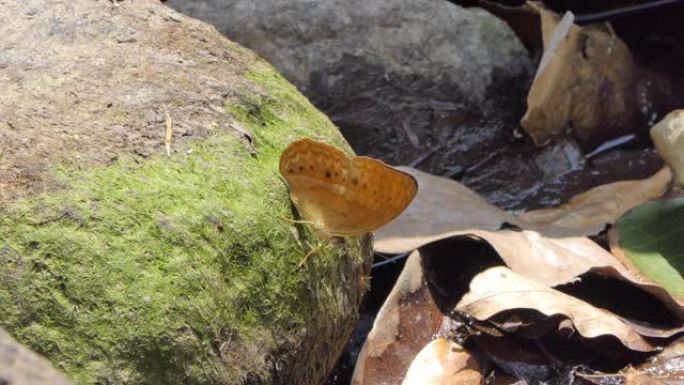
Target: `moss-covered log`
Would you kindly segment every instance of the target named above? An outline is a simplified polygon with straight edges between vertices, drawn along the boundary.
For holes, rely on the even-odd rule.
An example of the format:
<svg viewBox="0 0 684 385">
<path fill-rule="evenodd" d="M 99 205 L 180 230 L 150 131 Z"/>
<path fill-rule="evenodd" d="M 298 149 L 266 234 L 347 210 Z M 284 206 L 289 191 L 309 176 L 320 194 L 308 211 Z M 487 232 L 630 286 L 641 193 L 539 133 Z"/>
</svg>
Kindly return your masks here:
<svg viewBox="0 0 684 385">
<path fill-rule="evenodd" d="M 153 0 L 116 2 L 84 0 L 65 2 L 33 0 L 6 4 L 0 9 L 2 58 L 0 65 L 0 85 L 4 91 L 0 108 L 0 325 L 25 345 L 42 354 L 77 384 L 161 384 L 318 383 L 334 363 L 353 326 L 365 284 L 370 252 L 368 238 L 348 239 L 341 245 L 325 245 L 299 270 L 296 263 L 319 242 L 306 226 L 296 226 L 286 220 L 294 215 L 285 186 L 277 171 L 278 156 L 289 142 L 306 135 L 347 148 L 336 128 L 270 66 L 250 52 L 220 36 L 213 28 L 180 15 Z"/>
</svg>

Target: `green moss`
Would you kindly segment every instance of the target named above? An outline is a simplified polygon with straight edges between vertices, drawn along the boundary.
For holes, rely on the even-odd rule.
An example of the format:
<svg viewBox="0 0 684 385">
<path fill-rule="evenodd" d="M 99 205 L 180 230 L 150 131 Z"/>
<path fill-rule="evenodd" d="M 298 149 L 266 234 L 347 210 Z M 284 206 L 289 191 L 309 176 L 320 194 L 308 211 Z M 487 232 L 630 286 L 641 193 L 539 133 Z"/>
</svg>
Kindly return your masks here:
<svg viewBox="0 0 684 385">
<path fill-rule="evenodd" d="M 279 157 L 282 150 L 286 145 L 297 139 L 304 137 L 309 137 L 332 144 L 352 155 L 350 147 L 327 117 L 319 112 L 299 91 L 270 66 L 265 63 L 257 63 L 258 69 L 246 75 L 247 78 L 260 85 L 266 93 L 259 97 L 251 96 L 246 98 L 240 103 L 230 107 L 230 112 L 240 120 L 250 125 L 257 137 L 258 141 L 269 143 L 277 150 L 275 155 Z"/>
<path fill-rule="evenodd" d="M 323 314 L 341 317 L 347 311 L 339 280 L 323 278 L 338 275 L 339 258 L 361 255 L 359 244 L 352 242 L 347 250 L 324 246 L 302 270 L 295 266 L 317 242 L 307 228 L 293 226 L 283 219 L 293 215 L 286 188 L 277 172 L 278 157 L 287 144 L 298 137 L 311 136 L 344 143 L 333 125 L 267 64 L 259 64 L 249 78 L 261 87 L 265 94 L 227 107 L 254 135 L 256 154 L 252 154 L 235 133 L 217 129 L 212 136 L 190 144 L 192 151 L 169 158 L 157 155 L 148 159 L 124 158 L 111 166 L 83 171 L 66 164 L 58 173 L 66 188 L 26 199 L 0 210 L 0 324 L 23 343 L 46 356 L 76 383 L 157 384 L 242 383 L 246 372 L 265 377 L 270 369 L 265 355 L 285 339 L 304 333 L 311 318 Z"/>
</svg>

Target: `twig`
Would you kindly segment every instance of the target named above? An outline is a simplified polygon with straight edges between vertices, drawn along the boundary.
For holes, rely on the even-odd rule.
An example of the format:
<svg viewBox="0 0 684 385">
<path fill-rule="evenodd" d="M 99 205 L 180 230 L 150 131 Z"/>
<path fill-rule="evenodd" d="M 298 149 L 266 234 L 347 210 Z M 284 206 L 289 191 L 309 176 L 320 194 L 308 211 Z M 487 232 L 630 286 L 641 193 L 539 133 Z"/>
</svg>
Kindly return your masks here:
<svg viewBox="0 0 684 385">
<path fill-rule="evenodd" d="M 575 24 L 584 24 L 601 22 L 617 18 L 618 17 L 623 17 L 654 10 L 661 7 L 680 3 L 684 3 L 682 0 L 658 0 L 652 2 L 619 8 L 602 12 L 580 15 L 575 16 Z"/>
<path fill-rule="evenodd" d="M 439 144 L 435 146 L 425 153 L 414 160 L 410 163 L 409 162 L 409 166 L 414 168 L 421 164 L 426 160 L 433 155 L 438 151 L 444 147 L 444 143 L 439 143 Z"/>
<path fill-rule="evenodd" d="M 375 268 L 383 266 L 387 264 L 394 263 L 395 263 L 400 260 L 409 256 L 411 254 L 408 252 L 404 252 L 406 253 L 403 253 L 376 263 L 372 264 L 372 268 Z"/>
<path fill-rule="evenodd" d="M 166 114 L 166 125 L 165 146 L 167 155 L 170 159 L 171 155 L 171 142 L 173 135 L 173 122 L 171 117 L 169 113 L 167 111 Z"/>
</svg>

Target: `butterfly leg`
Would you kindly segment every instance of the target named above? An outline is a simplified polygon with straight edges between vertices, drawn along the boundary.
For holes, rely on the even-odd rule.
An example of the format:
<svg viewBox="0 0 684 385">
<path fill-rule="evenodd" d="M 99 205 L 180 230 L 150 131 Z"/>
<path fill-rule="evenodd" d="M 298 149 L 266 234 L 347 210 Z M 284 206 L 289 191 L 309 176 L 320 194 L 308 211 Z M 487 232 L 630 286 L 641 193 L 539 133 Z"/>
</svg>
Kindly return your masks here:
<svg viewBox="0 0 684 385">
<path fill-rule="evenodd" d="M 307 253 L 298 264 L 297 267 L 297 269 L 301 268 L 306 262 L 310 256 L 320 250 L 324 245 L 323 243 L 319 243 L 316 247 L 313 248 L 308 252 Z"/>
<path fill-rule="evenodd" d="M 282 216 L 279 217 L 279 218 L 291 224 L 304 224 L 313 225 L 314 223 L 315 222 L 304 220 L 299 220 L 286 217 Z"/>
</svg>

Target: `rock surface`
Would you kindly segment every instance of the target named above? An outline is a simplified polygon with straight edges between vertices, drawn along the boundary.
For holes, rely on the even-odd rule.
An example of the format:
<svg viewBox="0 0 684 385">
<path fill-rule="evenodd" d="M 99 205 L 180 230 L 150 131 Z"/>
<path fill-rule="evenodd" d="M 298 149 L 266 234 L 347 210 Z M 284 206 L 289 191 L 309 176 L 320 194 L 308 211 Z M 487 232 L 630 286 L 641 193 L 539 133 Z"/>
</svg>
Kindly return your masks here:
<svg viewBox="0 0 684 385">
<path fill-rule="evenodd" d="M 437 144 L 457 145 L 466 141 L 467 154 L 459 151 L 460 158 L 477 157 L 481 143 L 502 135 L 509 135 L 513 126 L 502 127 L 500 119 L 512 114 L 510 122 L 515 122 L 522 107 L 523 87 L 533 70 L 525 49 L 505 23 L 482 10 L 462 8 L 443 0 L 327 0 L 314 2 L 305 0 L 282 1 L 272 0 L 169 0 L 167 4 L 185 13 L 210 22 L 229 37 L 253 49 L 276 66 L 340 127 L 354 148 L 361 153 L 376 156 L 395 164 L 407 164 L 419 154 L 423 154 Z M 452 153 L 438 156 L 453 165 Z"/>
<path fill-rule="evenodd" d="M 293 216 L 287 190 L 277 172 L 279 154 L 291 141 L 307 135 L 349 149 L 335 127 L 271 67 L 248 50 L 224 38 L 212 27 L 184 16 L 155 1 L 32 0 L 20 2 L 0 1 L 0 202 L 0 325 L 18 340 L 59 366 L 75 384 L 145 384 L 307 384 L 320 383 L 339 355 L 355 323 L 369 265 L 370 251 L 368 238 L 349 239 L 340 247 L 327 246 L 312 254 L 302 270 L 295 266 L 318 242 L 306 226 L 294 226 L 282 219 Z"/>
<path fill-rule="evenodd" d="M 443 0 L 322 0 L 318 1 L 234 0 L 168 0 L 167 4 L 183 12 L 211 23 L 231 38 L 253 49 L 276 66 L 339 126 L 356 151 L 396 165 L 409 165 L 440 176 L 448 176 L 465 184 L 499 207 L 518 210 L 557 205 L 594 186 L 623 179 L 646 178 L 662 167 L 658 156 L 648 151 L 631 151 L 600 155 L 583 164 L 577 162 L 579 147 L 562 138 L 549 149 L 537 148 L 523 133 L 515 134 L 525 110 L 525 100 L 534 71 L 531 61 L 522 45 L 505 23 L 482 10 L 462 8 Z"/>
<path fill-rule="evenodd" d="M 0 330 L 0 383 L 6 385 L 69 385 L 68 381 L 52 367 L 48 361 L 22 346 L 4 331 Z"/>
</svg>

